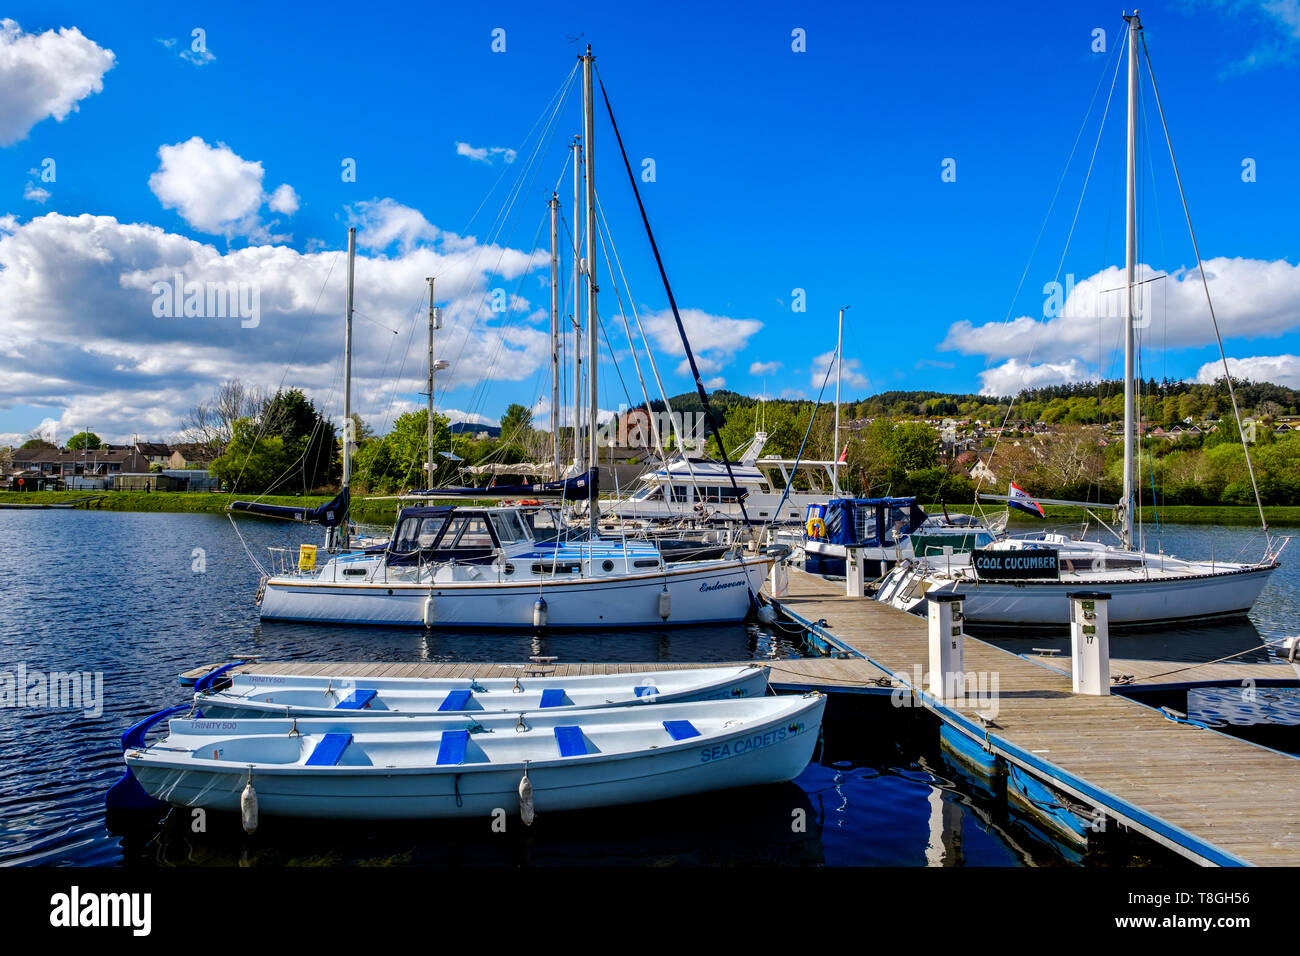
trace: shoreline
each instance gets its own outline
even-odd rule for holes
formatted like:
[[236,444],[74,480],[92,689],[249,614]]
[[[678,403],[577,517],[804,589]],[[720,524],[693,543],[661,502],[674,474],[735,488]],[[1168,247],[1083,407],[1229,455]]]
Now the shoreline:
[[[91,498],[97,499],[76,504],[77,508],[130,512],[225,514],[228,503],[241,497],[224,493],[198,492],[114,492],[63,491],[15,492],[0,492],[0,504],[59,504]],[[1259,524],[1259,512],[1253,505],[1172,505],[1153,508],[1147,505],[1140,510],[1140,521],[1150,524],[1161,523],[1245,526]],[[352,513],[355,520],[365,523],[391,523],[395,518],[400,503],[396,499],[370,500],[359,497],[353,499]],[[1270,525],[1300,525],[1300,506],[1264,506],[1264,514]],[[326,495],[268,496],[256,499],[270,504],[314,507],[332,499]],[[1082,522],[1089,517],[1083,508],[1046,505],[1047,522]],[[1017,527],[1032,527],[1043,522],[1028,514],[1012,511],[1011,524]],[[973,504],[947,503],[949,513],[978,513]],[[924,507],[931,516],[942,515],[943,507],[925,503]],[[464,499],[429,502],[433,504],[474,504]],[[1110,507],[1100,504],[1095,510],[1104,517],[1111,511]],[[1001,509],[985,508],[985,514],[992,514]]]

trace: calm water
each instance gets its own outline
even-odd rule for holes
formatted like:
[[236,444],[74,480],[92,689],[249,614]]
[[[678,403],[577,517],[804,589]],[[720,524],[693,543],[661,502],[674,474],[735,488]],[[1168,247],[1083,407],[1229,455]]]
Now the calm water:
[[[175,677],[199,664],[253,653],[266,659],[431,660],[520,660],[540,651],[563,660],[726,660],[800,655],[788,640],[740,626],[557,636],[541,640],[509,634],[464,636],[259,623],[252,601],[258,578],[227,518],[214,516],[51,511],[0,511],[0,526],[10,544],[0,552],[0,670],[103,672],[103,714],[45,707],[0,709],[0,864],[133,865],[332,863],[536,865],[622,862],[639,865],[720,863],[954,865],[1056,865],[1065,859],[1031,832],[997,817],[945,778],[941,765],[925,747],[892,742],[887,720],[828,718],[823,755],[793,784],[634,808],[546,817],[526,832],[516,823],[509,835],[493,835],[480,825],[330,826],[330,839],[322,842],[318,825],[266,821],[255,837],[245,837],[234,818],[215,818],[207,835],[193,835],[176,820],[107,828],[102,794],[123,771],[118,736],[129,723],[187,697]],[[1281,635],[1300,608],[1300,580],[1286,567],[1271,582],[1258,611],[1260,631]],[[239,526],[259,559],[268,545],[291,546],[313,537],[294,525],[245,519]],[[1200,640],[1257,641],[1238,628]],[[796,810],[808,821],[803,833],[790,827]]]

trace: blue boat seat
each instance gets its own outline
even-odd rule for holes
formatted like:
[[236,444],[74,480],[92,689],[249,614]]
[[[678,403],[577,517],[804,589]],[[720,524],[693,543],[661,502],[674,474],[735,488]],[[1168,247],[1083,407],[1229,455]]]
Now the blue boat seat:
[[549,688],[543,690],[540,703],[541,708],[564,706],[565,702],[565,691],[560,688]]
[[344,752],[353,740],[353,734],[327,733],[322,738],[307,759],[304,765],[311,766],[334,766],[338,764]]
[[448,730],[441,734],[438,757],[436,761],[438,765],[452,765],[464,763],[469,734],[468,730]]
[[337,703],[333,709],[354,710],[366,709],[377,694],[377,689],[359,689],[353,691],[350,695]]
[[678,741],[700,736],[702,736],[689,720],[669,720],[662,722],[665,729],[673,739]]
[[633,687],[635,696],[639,698],[645,696],[658,694],[659,692],[658,688],[653,685],[638,685]]
[[558,726],[554,728],[554,733],[558,743],[561,757],[579,756],[588,753],[587,743],[580,727],[575,725],[568,726]]
[[472,696],[472,691],[467,689],[465,690],[454,690],[450,692],[438,708],[439,712],[444,712],[461,711],[467,709],[466,705]]

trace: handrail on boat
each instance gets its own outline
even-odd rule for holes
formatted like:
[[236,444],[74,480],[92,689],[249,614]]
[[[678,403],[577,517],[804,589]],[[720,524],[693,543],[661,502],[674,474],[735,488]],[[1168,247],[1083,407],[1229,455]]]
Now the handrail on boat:
[[133,748],[144,747],[144,736],[150,728],[164,719],[183,711],[189,711],[192,705],[188,703],[183,703],[162,710],[132,725],[121,736],[121,744],[124,753]]

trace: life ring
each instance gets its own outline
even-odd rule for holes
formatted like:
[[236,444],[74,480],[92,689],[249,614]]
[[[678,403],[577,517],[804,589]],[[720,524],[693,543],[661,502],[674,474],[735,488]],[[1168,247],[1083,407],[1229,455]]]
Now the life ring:
[[823,519],[819,517],[814,517],[808,520],[806,527],[807,537],[814,540],[825,538],[827,533],[826,525]]

